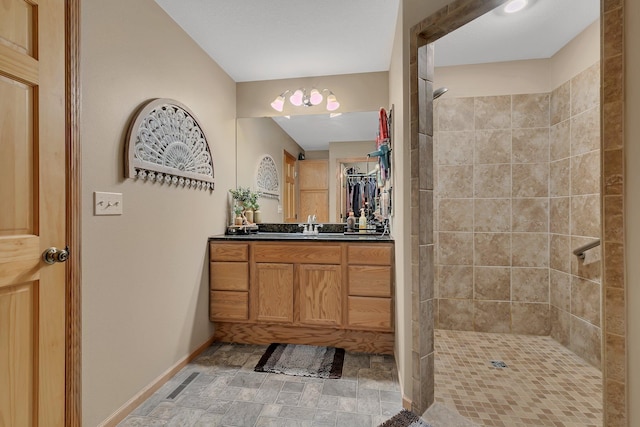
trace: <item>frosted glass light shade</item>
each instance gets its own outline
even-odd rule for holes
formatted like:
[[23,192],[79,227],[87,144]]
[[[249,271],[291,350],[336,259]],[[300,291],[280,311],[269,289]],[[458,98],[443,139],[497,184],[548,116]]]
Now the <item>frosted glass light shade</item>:
[[301,106],[303,102],[303,98],[304,94],[302,90],[298,89],[290,96],[289,100],[291,104],[297,106]]
[[279,96],[275,98],[273,102],[270,104],[273,109],[279,112],[283,111],[284,102],[285,100],[283,96],[279,94]]
[[310,101],[313,106],[320,104],[322,102],[323,98],[322,94],[316,89],[312,89],[310,93]]
[[337,100],[335,96],[336,95],[330,94],[327,98],[327,104],[326,109],[329,111],[333,111],[339,108],[340,104]]
[[526,0],[513,0],[509,2],[504,6],[504,12],[507,13],[515,13],[521,10],[527,6],[528,1]]

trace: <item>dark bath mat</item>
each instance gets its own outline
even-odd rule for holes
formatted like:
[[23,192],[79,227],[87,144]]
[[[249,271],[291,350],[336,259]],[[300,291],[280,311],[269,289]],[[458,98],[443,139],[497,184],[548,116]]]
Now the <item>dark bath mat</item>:
[[342,374],[345,350],[341,348],[312,346],[306,345],[283,344],[273,343],[267,349],[254,369],[257,372],[262,372],[279,373],[289,375],[322,378],[340,378]]
[[432,427],[420,419],[417,415],[410,411],[403,409],[403,410],[379,426],[377,427]]

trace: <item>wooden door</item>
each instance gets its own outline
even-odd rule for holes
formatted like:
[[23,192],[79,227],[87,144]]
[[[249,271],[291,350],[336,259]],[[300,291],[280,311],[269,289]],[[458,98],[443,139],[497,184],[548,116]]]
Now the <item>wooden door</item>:
[[53,246],[60,248],[65,246],[65,21],[65,5],[63,0],[4,0],[0,14],[0,420],[1,426],[64,426],[65,408],[65,266],[61,264],[46,265],[40,256],[46,249]]
[[255,263],[256,277],[256,293],[255,304],[257,305],[256,314],[256,320],[264,322],[280,322],[291,323],[293,320],[293,286],[294,268],[293,264],[283,263]]
[[328,160],[306,160],[299,163],[299,193],[300,209],[299,209],[301,221],[306,221],[309,215],[311,216],[315,215],[318,222],[329,222]]
[[283,164],[284,166],[284,183],[283,206],[284,204],[283,214],[284,222],[288,223],[297,221],[296,196],[295,174],[296,158],[285,150],[284,152]]
[[342,303],[342,269],[340,265],[329,265],[301,264],[299,267],[299,297],[300,323],[312,325],[326,325],[339,326],[341,323]]

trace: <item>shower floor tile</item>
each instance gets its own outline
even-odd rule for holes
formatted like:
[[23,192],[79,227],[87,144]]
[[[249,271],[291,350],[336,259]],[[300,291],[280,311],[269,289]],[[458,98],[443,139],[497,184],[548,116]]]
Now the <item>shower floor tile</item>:
[[[482,426],[504,426],[509,427],[532,426],[602,426],[602,377],[600,371],[549,337],[442,330],[435,330],[435,400],[458,411],[461,415]],[[494,367],[491,361],[503,361],[506,368]]]

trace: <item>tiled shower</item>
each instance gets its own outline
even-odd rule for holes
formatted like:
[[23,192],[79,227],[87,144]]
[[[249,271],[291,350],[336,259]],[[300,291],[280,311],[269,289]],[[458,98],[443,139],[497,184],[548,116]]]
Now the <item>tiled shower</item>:
[[596,62],[550,92],[461,98],[443,97],[434,102],[434,226],[437,306],[436,327],[442,329],[538,335],[549,335],[596,367],[600,368],[601,310],[600,247],[589,250],[583,262],[572,254],[573,249],[600,238],[600,122],[599,99],[600,63]]

